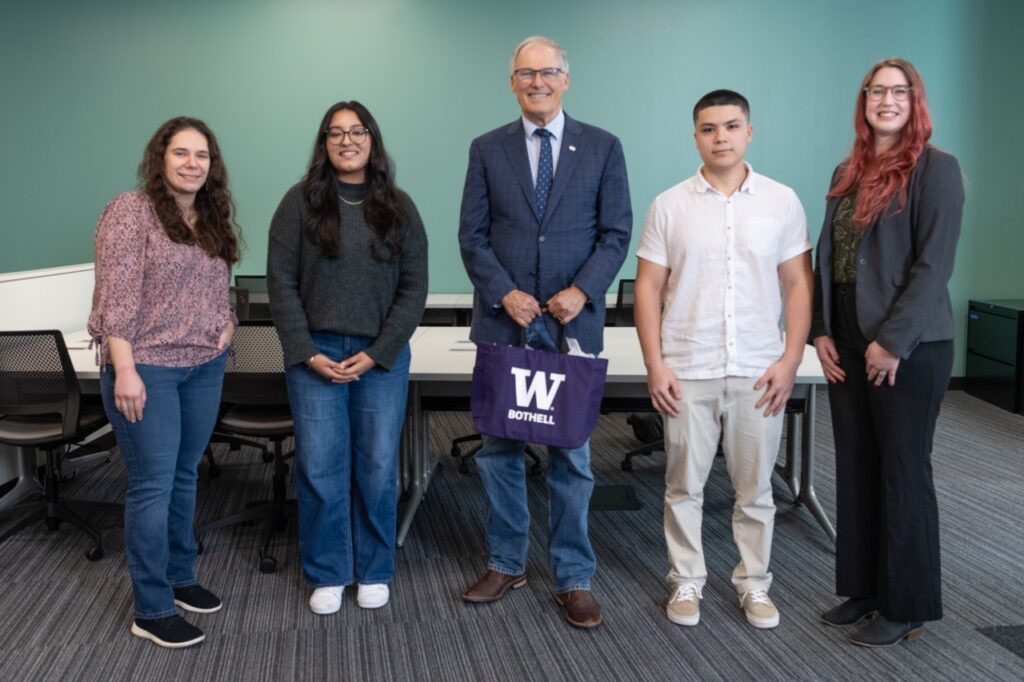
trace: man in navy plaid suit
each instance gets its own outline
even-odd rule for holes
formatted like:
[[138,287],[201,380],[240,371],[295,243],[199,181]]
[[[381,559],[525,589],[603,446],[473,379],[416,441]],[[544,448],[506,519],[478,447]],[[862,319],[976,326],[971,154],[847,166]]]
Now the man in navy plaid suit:
[[[535,36],[524,40],[513,53],[510,82],[523,113],[520,119],[476,138],[471,145],[461,211],[459,238],[463,261],[475,289],[471,339],[476,342],[521,345],[525,337],[547,334],[551,339],[575,338],[584,352],[597,355],[602,349],[606,294],[627,254],[632,226],[632,215],[624,157],[619,139],[607,132],[572,119],[563,113],[560,100],[570,84],[566,53],[550,38]],[[600,610],[589,589],[596,562],[587,532],[587,516],[593,484],[588,443],[577,449],[548,448],[550,508],[549,556],[555,579],[556,602],[564,608],[567,621],[578,627],[596,627],[602,621]],[[489,561],[486,573],[462,595],[464,600],[476,603],[496,601],[509,590],[524,586],[530,521],[525,488],[524,443],[486,436],[475,459],[490,506],[487,530]]]

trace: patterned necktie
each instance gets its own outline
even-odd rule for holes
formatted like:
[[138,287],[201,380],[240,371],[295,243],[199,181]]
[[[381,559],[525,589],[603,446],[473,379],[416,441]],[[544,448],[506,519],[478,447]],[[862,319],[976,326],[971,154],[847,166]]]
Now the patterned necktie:
[[535,200],[539,215],[543,217],[553,181],[553,162],[551,142],[552,133],[545,128],[539,128],[533,133],[541,138],[540,153],[535,188]]

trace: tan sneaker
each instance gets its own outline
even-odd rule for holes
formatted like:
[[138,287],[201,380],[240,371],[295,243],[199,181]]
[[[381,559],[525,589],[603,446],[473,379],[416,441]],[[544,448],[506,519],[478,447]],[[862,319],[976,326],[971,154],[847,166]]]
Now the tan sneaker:
[[779,613],[768,596],[767,591],[759,589],[753,589],[743,594],[740,598],[740,604],[745,613],[748,623],[757,628],[768,629],[776,627],[779,623]]
[[700,619],[699,602],[702,597],[700,589],[696,583],[686,583],[676,587],[669,599],[666,606],[666,614],[669,620],[677,625],[693,626],[697,625]]

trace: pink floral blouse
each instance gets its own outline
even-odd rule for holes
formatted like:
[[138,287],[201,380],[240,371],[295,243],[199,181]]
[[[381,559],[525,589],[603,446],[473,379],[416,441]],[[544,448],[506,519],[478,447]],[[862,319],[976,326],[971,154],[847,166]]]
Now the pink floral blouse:
[[131,343],[135,363],[175,367],[195,366],[211,360],[221,352],[217,348],[219,334],[230,321],[238,324],[228,298],[230,268],[223,259],[211,257],[199,246],[173,243],[167,236],[148,197],[140,190],[118,195],[108,204],[100,218],[95,235],[95,285],[88,331],[100,344],[99,363],[109,363],[106,336],[116,336]]

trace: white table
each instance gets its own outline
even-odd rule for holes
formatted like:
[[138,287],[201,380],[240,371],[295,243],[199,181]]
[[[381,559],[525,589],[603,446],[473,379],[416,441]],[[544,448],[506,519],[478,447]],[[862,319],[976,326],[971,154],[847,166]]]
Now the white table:
[[[403,544],[417,510],[428,488],[437,459],[429,449],[429,413],[438,408],[468,410],[472,372],[475,359],[475,346],[468,339],[468,327],[418,327],[412,337],[409,395],[406,421],[402,437],[401,473],[402,488],[408,497],[399,522],[398,545]],[[609,327],[604,330],[605,349],[601,356],[609,360],[604,399],[606,407],[614,411],[648,410],[650,405],[646,387],[646,373],[635,330],[630,327]],[[791,490],[796,504],[805,504],[834,543],[835,532],[814,492],[814,434],[815,390],[809,390],[799,432],[800,454],[799,481],[794,466],[796,436],[794,419],[787,420],[787,463],[779,469]],[[95,362],[95,349],[88,349],[88,333],[80,331],[65,335],[70,355],[84,393],[99,393],[99,372]],[[825,380],[814,350],[808,346],[797,374],[797,384],[823,384]]]
[[[427,327],[420,330],[411,343],[412,354],[408,410],[403,439],[403,480],[409,498],[399,521],[398,544],[403,544],[419,505],[427,491],[437,459],[429,449],[429,412],[440,405],[444,409],[468,409],[472,371],[475,360],[475,345],[468,341],[469,329],[462,327]],[[812,384],[807,396],[799,434],[800,450],[799,482],[795,477],[794,456],[796,450],[795,415],[788,419],[787,462],[779,470],[790,487],[795,504],[805,504],[834,543],[835,533],[814,491],[814,439],[815,385],[825,381],[817,356],[811,347],[806,347],[797,375],[797,384]],[[611,327],[604,330],[604,350],[601,356],[609,360],[604,397],[606,406],[615,411],[650,408],[646,384],[646,373],[635,328]]]

